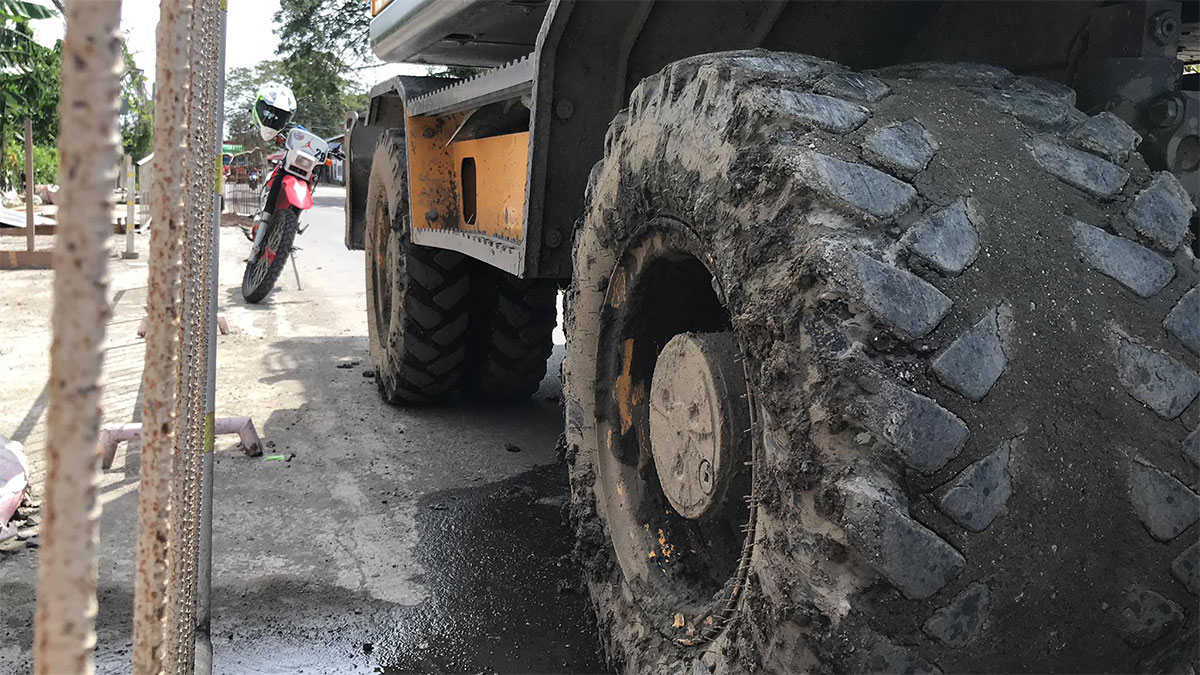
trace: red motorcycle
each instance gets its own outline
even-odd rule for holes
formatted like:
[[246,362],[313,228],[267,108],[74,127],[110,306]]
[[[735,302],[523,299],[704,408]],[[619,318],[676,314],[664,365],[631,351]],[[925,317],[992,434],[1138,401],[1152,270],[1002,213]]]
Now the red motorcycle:
[[332,164],[332,159],[343,157],[339,150],[331,150],[325,140],[299,127],[293,127],[281,133],[275,141],[283,145],[282,151],[267,158],[274,166],[260,190],[262,205],[246,235],[253,242],[242,283],[242,295],[248,303],[258,303],[268,295],[285,266],[296,236],[303,233],[299,221],[300,213],[312,207],[318,168]]

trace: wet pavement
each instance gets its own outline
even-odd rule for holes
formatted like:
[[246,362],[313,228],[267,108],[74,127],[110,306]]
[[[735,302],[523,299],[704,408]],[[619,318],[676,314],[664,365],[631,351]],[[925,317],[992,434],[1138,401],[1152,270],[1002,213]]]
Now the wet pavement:
[[[561,334],[539,394],[522,405],[495,408],[461,403],[435,408],[401,409],[382,404],[368,370],[362,255],[341,245],[342,192],[323,187],[306,219],[312,226],[299,240],[300,289],[290,269],[266,303],[246,306],[237,291],[247,244],[234,227],[223,229],[220,303],[233,331],[219,340],[217,416],[250,415],[273,454],[294,455],[290,461],[268,461],[239,454],[231,437],[218,439],[214,540],[213,644],[216,673],[604,673],[591,611],[570,554],[573,539],[565,520],[566,470],[554,447],[561,432],[560,382]],[[135,444],[122,448],[100,487],[102,504],[97,673],[129,672],[139,447]],[[40,392],[45,379],[46,321],[36,312],[49,311],[49,272],[9,276],[21,305],[0,298],[0,333],[45,341],[35,349],[0,354],[12,379],[30,384],[0,393],[0,431],[34,446],[45,432]],[[106,423],[138,420],[141,342],[132,336],[145,300],[144,259],[113,262],[114,321],[110,326],[108,387],[121,396],[106,397]],[[0,552],[0,673],[29,673],[37,548]]]
[[594,622],[570,555],[571,541],[564,522],[564,467],[549,464],[496,484],[426,494],[419,499],[417,560],[425,571],[412,582],[424,585],[428,594],[422,602],[412,605],[390,603],[325,584],[275,574],[234,595],[221,590],[215,599],[218,621],[213,636],[217,653],[232,672],[275,673],[593,673],[606,671],[598,650]]
[[570,555],[572,537],[564,526],[566,471],[562,465],[550,465],[480,489],[451,490],[422,497],[418,519],[421,535],[418,555],[427,570],[430,600],[404,613],[391,632],[376,646],[385,673],[470,672],[598,672],[605,666],[597,653],[596,626]]
[[243,596],[217,595],[219,629],[213,633],[217,652],[225,652],[236,672],[273,673],[604,673],[592,618],[570,555],[571,541],[564,522],[564,467],[550,464],[493,485],[430,493],[418,499],[418,561],[425,570],[414,582],[425,585],[428,596],[416,605],[389,603],[333,587],[279,576],[267,579]]

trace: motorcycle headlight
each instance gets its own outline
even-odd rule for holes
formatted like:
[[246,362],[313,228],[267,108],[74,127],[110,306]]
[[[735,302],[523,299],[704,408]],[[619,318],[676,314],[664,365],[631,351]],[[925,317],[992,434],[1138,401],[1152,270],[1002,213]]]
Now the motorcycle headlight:
[[293,166],[308,173],[315,166],[316,160],[314,156],[303,153],[298,153],[293,163]]

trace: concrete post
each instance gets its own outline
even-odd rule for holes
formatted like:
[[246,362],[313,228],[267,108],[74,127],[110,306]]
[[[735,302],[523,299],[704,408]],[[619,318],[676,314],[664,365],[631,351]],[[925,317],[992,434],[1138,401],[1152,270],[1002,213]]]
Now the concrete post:
[[138,255],[134,248],[134,233],[136,222],[136,174],[131,156],[125,155],[126,208],[126,220],[125,227],[126,243],[125,250],[122,254],[122,259],[136,259]]
[[36,233],[33,202],[34,196],[33,142],[32,135],[32,120],[26,118],[25,122],[26,188],[26,221],[27,251],[32,252],[36,249],[35,239]]

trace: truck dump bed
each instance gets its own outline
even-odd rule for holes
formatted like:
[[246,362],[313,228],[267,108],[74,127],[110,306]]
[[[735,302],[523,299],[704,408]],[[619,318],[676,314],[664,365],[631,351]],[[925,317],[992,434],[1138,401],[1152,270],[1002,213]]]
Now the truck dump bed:
[[534,50],[538,32],[549,4],[547,0],[393,0],[383,6],[372,20],[370,27],[370,44],[375,55],[383,61],[483,67],[494,67],[529,54]]

